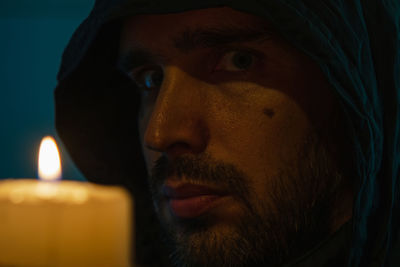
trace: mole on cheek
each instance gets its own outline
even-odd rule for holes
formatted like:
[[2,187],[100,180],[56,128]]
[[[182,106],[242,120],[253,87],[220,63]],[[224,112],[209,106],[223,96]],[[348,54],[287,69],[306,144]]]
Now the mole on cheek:
[[275,115],[275,111],[273,109],[269,108],[264,108],[263,111],[263,113],[269,117],[270,118],[271,118]]

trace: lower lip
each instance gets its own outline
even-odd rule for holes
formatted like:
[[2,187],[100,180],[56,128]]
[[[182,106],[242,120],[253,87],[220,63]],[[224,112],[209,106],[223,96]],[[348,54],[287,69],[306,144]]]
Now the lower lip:
[[197,217],[203,214],[209,210],[216,205],[218,200],[222,198],[222,196],[216,195],[202,195],[188,198],[180,199],[169,199],[169,205],[174,215],[181,218],[192,218]]

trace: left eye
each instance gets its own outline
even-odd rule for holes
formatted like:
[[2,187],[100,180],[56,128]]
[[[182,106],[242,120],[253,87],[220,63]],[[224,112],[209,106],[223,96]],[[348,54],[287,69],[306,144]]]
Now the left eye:
[[131,75],[132,80],[136,83],[140,90],[145,91],[150,91],[153,89],[158,88],[161,86],[163,79],[163,74],[161,69],[157,68],[150,68],[148,69],[134,71]]
[[245,51],[232,51],[223,55],[221,59],[218,63],[214,70],[217,71],[222,71],[220,70],[236,72],[237,71],[245,71],[251,68],[254,64],[256,59],[254,55],[252,53]]

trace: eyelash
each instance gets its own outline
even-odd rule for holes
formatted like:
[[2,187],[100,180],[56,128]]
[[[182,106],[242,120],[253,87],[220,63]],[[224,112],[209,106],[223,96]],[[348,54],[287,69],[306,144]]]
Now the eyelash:
[[[252,68],[256,65],[256,66],[262,61],[263,55],[259,52],[251,49],[233,48],[229,48],[231,49],[226,49],[218,51],[214,54],[217,54],[212,58],[216,58],[215,64],[213,64],[212,73],[224,72],[227,73],[235,73],[236,76],[239,72],[245,74],[248,70]],[[253,60],[250,67],[244,70],[235,70],[217,69],[228,55],[236,55],[241,53],[251,56]],[[151,91],[151,89],[147,89],[146,85],[146,77],[143,75],[150,71],[155,71],[155,72],[159,71],[158,75],[159,74],[164,75],[161,67],[157,65],[151,65],[149,66],[144,66],[130,72],[129,73],[130,78],[132,79],[136,86],[137,91],[140,93],[144,91]],[[230,63],[233,64],[233,60],[231,60]]]

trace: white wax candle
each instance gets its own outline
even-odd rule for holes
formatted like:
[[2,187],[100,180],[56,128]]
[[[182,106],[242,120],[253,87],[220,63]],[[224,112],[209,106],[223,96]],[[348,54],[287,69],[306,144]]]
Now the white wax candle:
[[0,266],[13,266],[70,267],[74,266],[97,267],[105,266],[109,267],[130,266],[133,262],[131,255],[132,237],[131,232],[133,228],[131,214],[133,203],[128,192],[120,187],[102,186],[89,183],[69,181],[45,182],[32,179],[16,180],[0,180]]

